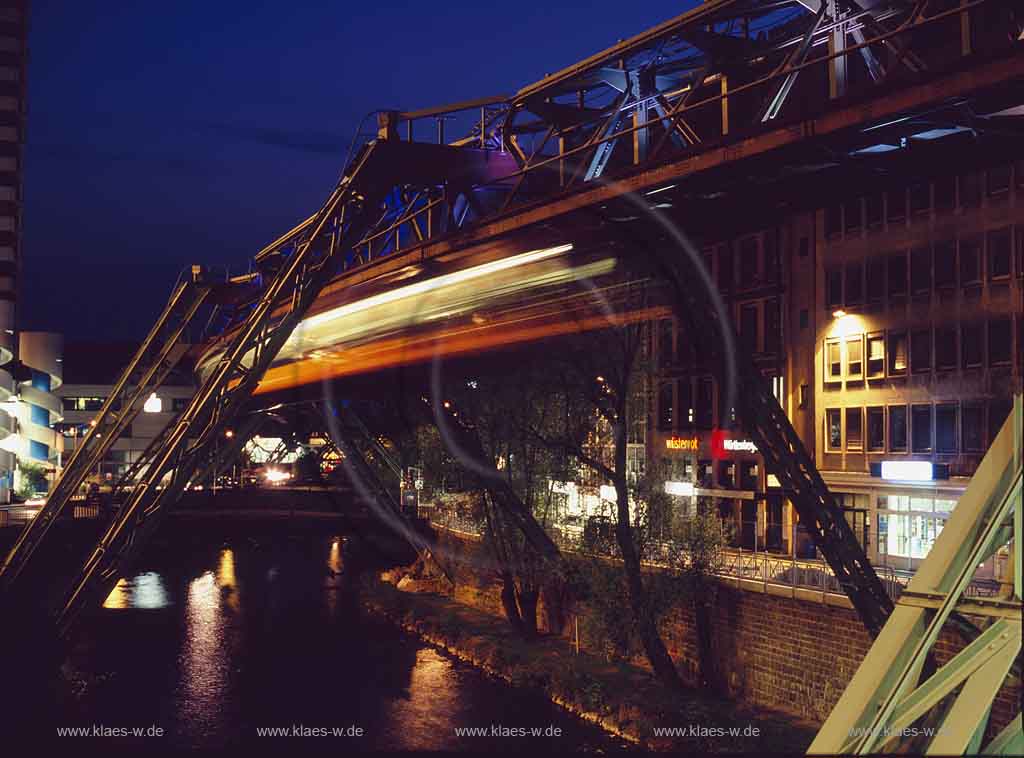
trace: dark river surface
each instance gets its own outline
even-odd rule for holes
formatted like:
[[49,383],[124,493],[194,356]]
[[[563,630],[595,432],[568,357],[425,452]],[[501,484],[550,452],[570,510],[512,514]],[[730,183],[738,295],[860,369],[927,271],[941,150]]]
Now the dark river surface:
[[[345,567],[350,545],[343,537],[302,536],[268,539],[250,538],[171,544],[152,552],[132,575],[119,583],[98,615],[87,620],[63,672],[66,688],[57,725],[150,732],[127,740],[145,746],[218,747],[274,743],[306,750],[312,743],[334,750],[476,750],[525,752],[606,751],[623,746],[598,728],[573,717],[532,692],[518,690],[485,675],[412,638],[389,623],[361,612],[356,584]],[[558,729],[561,736],[456,736],[457,727]],[[286,729],[287,737],[261,737],[261,729]]]

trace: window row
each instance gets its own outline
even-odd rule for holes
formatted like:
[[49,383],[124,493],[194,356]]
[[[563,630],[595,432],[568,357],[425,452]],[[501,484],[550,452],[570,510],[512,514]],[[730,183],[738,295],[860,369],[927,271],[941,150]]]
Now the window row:
[[1008,226],[987,233],[922,245],[909,251],[904,250],[864,261],[855,261],[842,266],[828,266],[825,272],[826,308],[830,310],[842,306],[856,306],[865,303],[881,303],[887,298],[903,298],[909,295],[927,295],[936,290],[980,286],[985,279],[996,281],[1009,279],[1015,268],[1017,277],[1024,276],[1024,227],[1017,227],[1015,232]]
[[1010,411],[1011,404],[1009,398],[983,403],[944,403],[835,408],[825,408],[825,448],[827,452],[911,453],[981,453],[987,449],[988,440],[995,437]]
[[780,281],[782,264],[779,252],[779,231],[776,227],[706,248],[703,253],[706,270],[721,291],[747,290],[774,284]]
[[1008,193],[1013,185],[1024,189],[1024,161],[1018,161],[1015,167],[1008,164],[991,168],[983,172],[972,172],[957,176],[951,175],[898,187],[864,197],[852,198],[825,208],[824,231],[827,238],[845,234],[859,234],[863,228],[880,228],[886,223],[904,225],[908,217],[928,216],[934,208],[935,212],[950,211],[958,207],[971,207],[980,204],[983,195],[997,197]]
[[848,381],[876,380],[937,371],[1011,365],[1013,360],[1012,319],[1006,317],[989,321],[910,330],[891,330],[826,339],[824,343],[824,381],[825,385]]
[[[778,353],[782,343],[782,324],[781,303],[777,297],[765,300],[752,301],[738,304],[735,309],[735,324],[739,345],[748,353]],[[695,347],[674,319],[664,319],[658,322],[656,334],[658,365],[663,368],[678,365],[689,366],[695,364],[696,354]]]

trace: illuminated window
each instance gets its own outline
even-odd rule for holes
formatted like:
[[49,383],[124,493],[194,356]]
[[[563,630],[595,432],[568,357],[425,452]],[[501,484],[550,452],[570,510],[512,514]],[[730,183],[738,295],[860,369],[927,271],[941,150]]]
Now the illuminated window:
[[863,423],[862,410],[859,408],[847,408],[845,412],[846,430],[846,449],[858,451],[863,449]]
[[162,399],[153,392],[145,402],[142,410],[147,413],[158,413],[162,412]]
[[863,338],[859,336],[849,338],[846,340],[847,360],[847,370],[846,377],[849,379],[859,379],[863,378]]
[[694,412],[691,379],[682,379],[677,382],[677,390],[678,398],[677,407],[679,411],[679,417],[677,422],[680,427],[692,428],[695,419]]
[[837,339],[827,341],[825,345],[825,359],[826,381],[834,382],[842,380],[842,367],[841,342]]
[[885,448],[885,432],[884,411],[884,407],[870,407],[866,409],[867,423],[867,448],[869,452],[883,452]]
[[906,452],[907,448],[907,410],[906,406],[889,406],[889,450],[892,452]]
[[885,352],[884,335],[881,333],[867,335],[867,378],[872,379],[882,378],[885,374]]
[[828,451],[837,451],[841,450],[842,444],[842,420],[841,409],[837,408],[826,409],[826,438]]
[[901,376],[906,374],[907,370],[907,337],[905,332],[890,332],[888,335],[888,361],[889,359],[888,372],[888,376]]

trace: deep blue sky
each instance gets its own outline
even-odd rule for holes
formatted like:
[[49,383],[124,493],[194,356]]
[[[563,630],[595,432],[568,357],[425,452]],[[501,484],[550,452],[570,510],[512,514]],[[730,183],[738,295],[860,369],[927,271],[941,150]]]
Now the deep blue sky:
[[71,338],[142,337],[159,312],[179,271],[190,263],[244,265],[250,255],[316,208],[337,176],[353,130],[363,114],[378,108],[412,109],[511,91],[693,6],[689,0],[624,5],[608,0],[506,4],[455,2],[440,3],[252,2],[177,0],[167,3],[34,0],[31,21],[21,310],[22,328],[61,331]]

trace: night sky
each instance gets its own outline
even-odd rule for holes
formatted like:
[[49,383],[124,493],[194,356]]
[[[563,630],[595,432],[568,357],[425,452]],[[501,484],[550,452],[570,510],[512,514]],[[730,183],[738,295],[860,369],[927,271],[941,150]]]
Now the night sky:
[[176,0],[172,3],[33,1],[31,20],[21,313],[21,328],[61,331],[69,338],[141,338],[154,320],[181,270],[194,262],[243,270],[250,255],[318,207],[337,178],[354,129],[363,115],[377,108],[412,109],[510,92],[689,8],[692,1],[627,4],[609,1],[504,4],[451,2],[354,4],[345,2],[249,2]]

